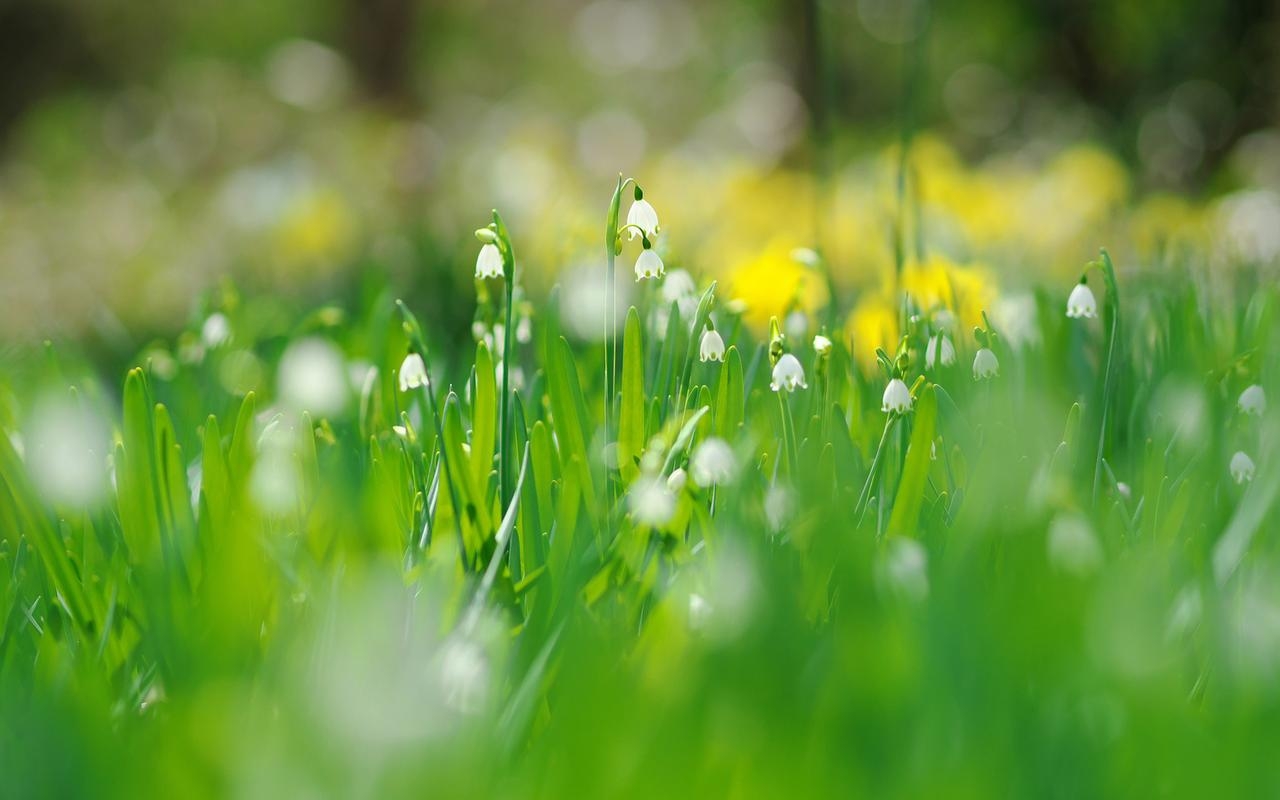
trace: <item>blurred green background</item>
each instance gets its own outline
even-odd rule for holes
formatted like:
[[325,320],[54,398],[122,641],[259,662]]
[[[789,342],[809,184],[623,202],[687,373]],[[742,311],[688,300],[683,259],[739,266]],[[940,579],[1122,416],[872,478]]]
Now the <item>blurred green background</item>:
[[[952,206],[977,208],[1011,184],[1005,175],[1038,176],[1063,149],[1084,141],[1123,164],[1123,203],[1163,191],[1201,200],[1249,186],[1267,191],[1247,208],[1249,231],[1273,229],[1280,220],[1280,137],[1276,133],[1280,10],[1271,2],[984,0],[960,4],[909,0],[595,0],[383,0],[145,3],[129,0],[2,0],[0,9],[0,298],[0,334],[20,340],[67,333],[107,344],[171,330],[196,311],[194,298],[229,274],[243,284],[327,300],[348,293],[362,276],[386,276],[450,330],[465,331],[471,308],[441,299],[471,293],[468,262],[456,245],[497,205],[511,221],[538,287],[583,257],[618,171],[643,175],[707,213],[695,224],[709,230],[723,217],[724,186],[755,179],[782,206],[799,202],[767,180],[818,173],[820,186],[866,186],[864,157],[919,131],[933,132],[962,163],[989,166],[981,195],[966,182],[952,193]],[[885,259],[821,239],[859,217],[873,234],[886,227],[873,202],[788,234],[788,244],[825,245],[837,274],[855,286]],[[1068,239],[1052,237],[1055,250],[966,247],[962,254],[1017,274],[1047,266]],[[770,243],[761,235],[730,256],[719,239],[698,253],[702,270],[735,269]],[[767,218],[733,223],[735,239],[796,224]],[[677,249],[697,249],[680,235],[696,222],[668,219]],[[1088,252],[1100,242],[1090,229],[1110,210],[1081,217]],[[1094,187],[1090,179],[1067,186],[1068,200]],[[1057,214],[1062,198],[1051,192],[1041,216]],[[1166,228],[1186,220],[1161,206]]]

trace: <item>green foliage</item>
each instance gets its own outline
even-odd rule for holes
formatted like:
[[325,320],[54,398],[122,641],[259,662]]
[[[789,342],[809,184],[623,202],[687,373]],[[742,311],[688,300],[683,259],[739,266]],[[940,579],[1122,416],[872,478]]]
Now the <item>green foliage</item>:
[[[809,368],[809,388],[774,396],[762,343],[705,289],[688,320],[677,303],[630,308],[622,332],[616,398],[608,399],[603,364],[614,343],[571,343],[547,317],[533,343],[479,341],[464,369],[401,391],[402,347],[444,369],[411,310],[383,301],[319,328],[349,358],[375,368],[340,411],[314,416],[281,386],[236,396],[220,382],[226,362],[250,351],[274,369],[282,343],[244,339],[205,351],[165,376],[131,368],[117,392],[92,390],[91,367],[68,350],[30,356],[78,386],[70,402],[110,428],[99,442],[72,442],[88,462],[57,464],[99,492],[78,500],[41,466],[46,453],[70,452],[30,419],[62,402],[40,384],[5,380],[14,402],[0,447],[0,766],[19,795],[257,795],[307,785],[325,794],[566,796],[1021,795],[1256,795],[1270,790],[1279,706],[1275,518],[1280,481],[1270,456],[1280,435],[1274,412],[1248,417],[1235,408],[1245,385],[1275,386],[1276,288],[1194,297],[1172,281],[1130,280],[1104,255],[1105,319],[1069,322],[1046,300],[1031,337],[1000,341],[1001,376],[977,384],[965,366],[924,371],[925,325],[905,338],[893,365],[917,382],[912,410],[887,417],[878,405],[884,374],[853,362],[839,342],[821,369],[804,341],[785,345]],[[728,342],[723,363],[697,363],[697,335],[712,314]],[[1252,482],[1233,482],[1229,462],[1238,449],[1258,463]],[[616,401],[617,444],[609,442],[604,413]],[[1048,363],[1060,342],[1074,362]],[[1206,303],[1223,323],[1206,325]]]

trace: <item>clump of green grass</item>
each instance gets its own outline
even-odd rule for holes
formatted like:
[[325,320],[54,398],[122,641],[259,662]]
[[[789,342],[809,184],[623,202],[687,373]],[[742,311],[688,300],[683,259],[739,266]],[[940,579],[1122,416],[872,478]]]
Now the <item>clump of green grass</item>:
[[[1104,294],[1044,286],[1029,334],[1013,340],[988,322],[967,336],[946,312],[904,300],[904,339],[864,370],[833,330],[756,338],[709,285],[675,284],[670,300],[651,292],[619,321],[608,302],[599,341],[570,340],[555,313],[528,314],[520,298],[515,241],[495,212],[476,272],[495,286],[464,369],[407,305],[385,292],[345,314],[326,308],[268,336],[241,304],[220,309],[174,347],[149,347],[118,386],[60,347],[8,366],[0,443],[0,772],[15,795],[629,795],[1255,795],[1273,790],[1280,701],[1280,592],[1275,558],[1276,420],[1264,402],[1275,381],[1280,293],[1243,267],[1227,287],[1116,269],[1105,252],[1085,269]],[[649,273],[659,228],[646,209],[619,223],[628,182],[619,181],[606,224],[607,298],[615,293],[615,259],[636,246]]]

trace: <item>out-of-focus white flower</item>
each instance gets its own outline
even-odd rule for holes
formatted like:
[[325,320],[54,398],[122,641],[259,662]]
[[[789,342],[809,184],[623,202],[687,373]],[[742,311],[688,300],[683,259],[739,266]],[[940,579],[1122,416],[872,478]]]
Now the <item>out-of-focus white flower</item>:
[[201,338],[205,348],[214,349],[225,343],[230,339],[231,331],[229,319],[222,312],[215,312],[206,319],[201,328]]
[[712,611],[710,604],[700,595],[696,593],[690,593],[689,600],[688,615],[690,627],[696,630],[700,630],[705,628],[710,620]]
[[1072,318],[1093,318],[1097,316],[1097,301],[1092,291],[1085,282],[1079,282],[1073,289],[1069,296],[1067,306],[1067,317]]
[[635,521],[641,524],[659,528],[671,521],[675,511],[675,498],[665,482],[656,477],[642,476],[631,485],[628,495],[628,506]]
[[398,377],[399,388],[402,393],[426,385],[429,379],[424,361],[419,354],[410,352],[403,360],[399,370]]
[[931,316],[932,321],[935,327],[939,330],[949,332],[955,330],[956,320],[956,315],[948,308],[942,307],[934,311]]
[[795,310],[786,315],[783,325],[783,329],[788,338],[793,341],[801,341],[806,338],[809,327],[809,320],[808,315],[804,312],[799,310]]
[[393,425],[392,429],[395,434],[400,437],[407,440],[410,439],[409,430],[406,426],[400,425]]
[[294,342],[287,348],[281,358],[278,375],[280,397],[289,407],[319,415],[338,414],[345,407],[348,395],[348,386],[345,361],[339,349],[325,338],[309,337]]
[[1242,484],[1253,480],[1256,470],[1254,462],[1247,454],[1242,451],[1238,451],[1233,456],[1230,462],[1230,473],[1237,484]]
[[[628,211],[626,224],[637,226],[647,238],[652,239],[661,229],[656,211],[648,201],[643,199],[638,199],[633,202]],[[629,228],[629,239],[634,240],[638,234],[636,228]]]
[[784,391],[793,392],[798,388],[807,388],[803,368],[798,359],[790,353],[782,354],[772,372],[771,389],[776,392]]
[[654,250],[645,248],[637,259],[635,266],[636,281],[662,277],[665,270],[663,262]]
[[774,484],[770,486],[766,491],[763,504],[767,524],[772,532],[777,532],[783,529],[790,520],[794,510],[794,502],[791,491],[784,486]]
[[816,354],[820,357],[825,357],[829,355],[833,347],[832,341],[826,336],[819,334],[814,337],[813,342],[813,347]]
[[1047,553],[1050,563],[1060,570],[1082,577],[1094,572],[1101,564],[1103,557],[1103,552],[1090,525],[1083,517],[1073,514],[1063,514],[1054,518],[1050,525],[1047,538]]
[[950,366],[954,364],[956,357],[956,353],[954,345],[949,337],[943,334],[939,334],[929,338],[926,348],[926,369],[933,369],[940,360],[941,366]]
[[917,540],[902,536],[896,536],[891,538],[883,560],[880,566],[880,574],[886,588],[895,594],[899,594],[914,602],[921,602],[927,597],[929,589],[927,569],[927,552]]
[[440,676],[443,699],[448,706],[461,714],[475,714],[482,710],[487,699],[490,673],[488,661],[479,645],[467,639],[457,639],[445,644],[440,663]]
[[522,344],[526,344],[532,341],[532,322],[530,314],[523,314],[519,319],[516,326],[515,335],[516,341]]
[[790,256],[793,261],[810,268],[817,266],[820,261],[820,255],[814,250],[807,247],[798,247],[791,251]]
[[891,413],[905,414],[912,409],[912,398],[909,389],[901,379],[895,378],[889,382],[884,392],[882,402],[882,412]]
[[686,486],[687,480],[687,472],[682,468],[676,468],[670,475],[667,480],[667,489],[674,494],[678,494]]
[[64,397],[46,397],[36,402],[26,438],[11,434],[16,449],[25,459],[36,489],[49,502],[84,508],[96,505],[106,497],[109,480],[108,455],[111,451],[110,437],[106,424],[83,406]]
[[701,362],[715,361],[722,362],[725,354],[725,345],[723,339],[719,333],[713,329],[706,329],[703,334],[700,341],[699,356]]
[[681,269],[676,269],[666,274],[661,289],[661,294],[664,304],[668,306],[674,302],[678,305],[682,315],[687,315],[690,302],[696,303],[697,287],[692,277],[688,271]]
[[1264,389],[1259,385],[1255,384],[1246,388],[1240,395],[1238,401],[1238,410],[1246,415],[1259,416],[1264,415],[1266,408],[1266,399]]
[[499,247],[495,244],[489,243],[482,246],[476,260],[475,277],[478,279],[503,278],[504,261]]
[[988,379],[997,375],[999,368],[999,362],[994,352],[986,346],[977,351],[973,364],[973,372],[975,380]]
[[696,484],[706,487],[731,481],[736,470],[736,459],[730,445],[725,441],[717,437],[710,437],[701,442],[695,449],[690,461],[690,474]]
[[1116,487],[1117,493],[1126,500],[1131,499],[1132,493],[1131,487],[1126,482],[1117,482]]

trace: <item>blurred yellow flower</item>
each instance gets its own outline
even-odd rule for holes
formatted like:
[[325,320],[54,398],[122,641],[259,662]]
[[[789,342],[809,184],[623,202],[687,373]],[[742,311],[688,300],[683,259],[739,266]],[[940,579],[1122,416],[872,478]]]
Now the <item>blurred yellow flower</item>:
[[323,190],[301,196],[286,212],[274,234],[276,253],[283,265],[311,265],[319,263],[332,264],[347,256],[356,238],[356,223],[351,210],[336,191]]
[[727,295],[730,300],[741,303],[744,308],[744,320],[757,330],[765,328],[772,316],[781,317],[793,307],[813,312],[827,303],[827,292],[824,280],[819,273],[798,263],[791,255],[799,243],[793,240],[776,239],[762,251],[731,268]]

